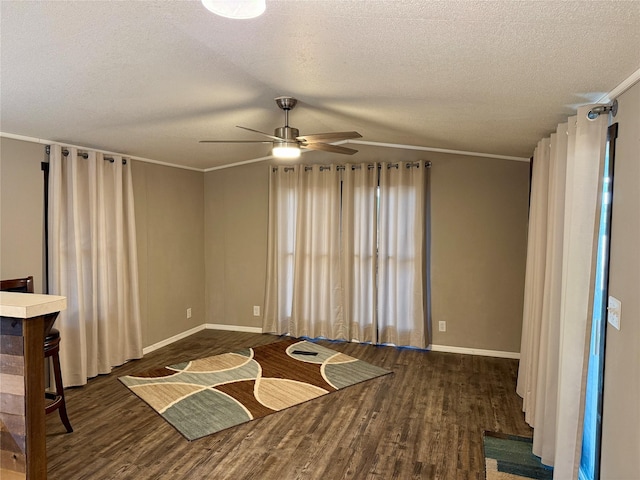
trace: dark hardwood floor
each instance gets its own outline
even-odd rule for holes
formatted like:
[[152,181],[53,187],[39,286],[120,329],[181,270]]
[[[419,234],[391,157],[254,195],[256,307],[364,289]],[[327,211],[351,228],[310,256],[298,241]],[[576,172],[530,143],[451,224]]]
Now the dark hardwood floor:
[[48,415],[46,422],[48,469],[48,480],[111,479],[279,479],[437,479],[450,480],[485,479],[482,440],[483,430],[531,436],[531,430],[522,419],[521,400],[515,393],[517,361],[513,360],[343,343],[319,342],[325,346],[391,370],[393,374],[362,383],[300,405],[189,443],[170,425],[118,381],[118,377],[147,369],[277,341],[277,336],[205,330],[115,369],[112,374],[91,379],[86,387],[66,389],[68,409],[74,432],[67,435],[57,414]]

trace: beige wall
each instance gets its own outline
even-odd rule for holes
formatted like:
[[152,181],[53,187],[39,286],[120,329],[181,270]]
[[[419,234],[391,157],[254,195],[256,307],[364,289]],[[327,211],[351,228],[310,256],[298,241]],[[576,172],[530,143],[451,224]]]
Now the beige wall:
[[[519,352],[523,306],[528,214],[529,163],[515,161],[450,156],[433,161],[431,183],[432,240],[431,257],[433,344],[513,352]],[[438,321],[447,321],[447,332],[438,332]]]
[[[204,208],[204,173],[147,163],[133,161],[133,179],[137,233],[141,305],[143,324],[143,345],[149,346],[205,323]],[[192,318],[186,319],[186,308],[192,308]]]
[[41,169],[41,163],[45,158],[45,146],[6,138],[0,138],[0,278],[5,279],[34,275],[34,291],[41,294],[44,290],[43,254],[44,196],[44,175]]
[[609,294],[619,299],[621,304],[620,331],[607,324],[603,408],[603,429],[601,467],[601,480],[637,480],[640,474],[640,84],[636,84],[619,98],[619,109],[615,120],[619,125],[615,163],[611,242]]
[[266,250],[268,207],[268,165],[264,163],[230,168],[205,173],[205,256],[207,280],[206,298],[208,323],[246,327],[261,328],[261,317],[253,316],[253,306],[259,306],[262,314],[266,273]]
[[[457,156],[429,154],[359,146],[358,161],[431,159],[432,262],[433,344],[513,352],[519,352],[523,300],[527,221],[529,164],[525,162]],[[265,286],[268,197],[268,165],[261,163],[209,172],[205,175],[205,221],[207,288],[207,314],[209,323],[228,324],[260,328],[262,319],[252,316],[252,305],[262,306]],[[302,161],[336,161],[335,156],[324,157],[315,153]],[[438,320],[447,320],[447,333],[437,332]]]

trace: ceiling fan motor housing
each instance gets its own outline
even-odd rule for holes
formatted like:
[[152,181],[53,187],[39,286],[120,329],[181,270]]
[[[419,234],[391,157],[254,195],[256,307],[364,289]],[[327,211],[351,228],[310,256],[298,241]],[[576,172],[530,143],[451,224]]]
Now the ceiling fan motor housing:
[[[274,137],[275,136],[283,139],[282,145],[294,144],[297,145],[298,143],[297,137],[299,136],[299,129],[287,126],[283,126],[285,127],[280,127],[275,129]],[[275,145],[280,142],[274,142]]]

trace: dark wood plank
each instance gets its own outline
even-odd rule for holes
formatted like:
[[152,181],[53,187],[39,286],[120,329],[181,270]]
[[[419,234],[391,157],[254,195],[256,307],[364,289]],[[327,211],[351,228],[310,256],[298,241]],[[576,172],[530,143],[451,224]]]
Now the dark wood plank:
[[112,374],[92,379],[86,387],[66,389],[67,404],[74,431],[68,435],[56,415],[47,416],[47,450],[49,479],[254,479],[420,479],[424,478],[480,480],[484,478],[484,460],[482,452],[482,432],[488,430],[523,435],[532,435],[523,419],[521,399],[515,393],[517,361],[513,360],[320,341],[325,346],[391,370],[393,374],[362,383],[297,406],[189,443],[172,427],[118,381],[117,377],[157,367],[278,341],[277,336],[205,330],[115,369]]

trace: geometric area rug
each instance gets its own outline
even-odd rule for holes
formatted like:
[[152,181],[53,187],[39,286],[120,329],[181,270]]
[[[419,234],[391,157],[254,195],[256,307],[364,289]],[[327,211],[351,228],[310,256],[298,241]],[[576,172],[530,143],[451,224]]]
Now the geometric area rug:
[[553,480],[553,469],[542,464],[537,456],[532,453],[532,446],[533,442],[531,438],[485,431],[483,441],[485,457],[486,480],[509,480],[532,479]]
[[120,381],[179,431],[187,440],[191,441],[307,401],[338,390],[391,372],[363,361],[307,341],[292,338],[270,344],[154,369],[132,375],[120,377]]

